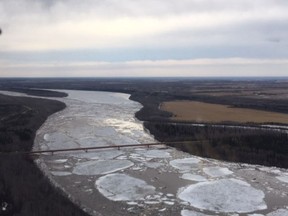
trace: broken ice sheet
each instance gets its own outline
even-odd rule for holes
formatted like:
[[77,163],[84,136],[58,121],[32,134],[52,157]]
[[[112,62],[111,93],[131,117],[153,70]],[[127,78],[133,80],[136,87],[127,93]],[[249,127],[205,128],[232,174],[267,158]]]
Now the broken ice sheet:
[[287,183],[288,183],[288,175],[283,175],[281,176],[277,176],[276,178],[281,181]]
[[164,164],[157,162],[145,162],[144,164],[146,167],[156,169],[162,166]]
[[288,214],[288,209],[279,209],[266,215],[267,216],[287,216]]
[[151,185],[149,185],[143,180],[129,176],[130,175],[116,173],[100,177],[95,183],[96,188],[97,188],[102,195],[111,200],[116,201],[131,201],[144,200],[145,196],[151,195],[155,193],[155,187]]
[[232,174],[233,172],[228,169],[229,168],[215,167],[207,167],[203,168],[203,171],[208,175],[212,177],[221,177],[223,176]]
[[185,158],[183,159],[177,159],[170,161],[170,165],[177,169],[182,170],[188,170],[188,171],[194,168],[195,168],[200,161],[199,159],[195,158]]
[[184,173],[181,177],[182,179],[194,181],[200,182],[202,181],[206,181],[208,180],[204,177],[199,175],[188,173]]
[[267,208],[267,207],[264,201],[265,194],[261,191],[254,188],[249,184],[243,181],[235,179],[223,179],[209,182],[199,183],[180,189],[178,193],[178,197],[182,200],[189,202],[192,206],[201,209],[219,212],[223,212],[230,213],[228,212],[246,213],[258,210],[262,210]]
[[134,163],[128,160],[102,160],[98,161],[90,161],[77,164],[73,170],[73,174],[82,175],[93,175],[106,174],[118,171],[124,169],[128,168],[134,165]]
[[211,216],[213,215],[209,215],[193,211],[187,210],[182,210],[181,212],[181,216]]
[[78,158],[95,159],[102,159],[100,160],[109,159],[113,159],[123,154],[124,154],[124,152],[119,150],[109,150],[105,149],[107,150],[102,150],[98,151],[90,152],[85,153],[85,152],[70,154],[74,157]]
[[55,176],[67,176],[73,174],[71,172],[61,171],[51,171],[51,174]]
[[137,151],[137,153],[149,158],[167,158],[171,157],[170,153],[164,150],[161,150],[154,149],[150,150],[147,150]]

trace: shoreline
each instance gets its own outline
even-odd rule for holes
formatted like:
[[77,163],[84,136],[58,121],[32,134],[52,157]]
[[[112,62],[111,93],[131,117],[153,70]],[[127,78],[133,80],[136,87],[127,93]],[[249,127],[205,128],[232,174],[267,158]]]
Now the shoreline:
[[[4,174],[0,176],[0,200],[2,204],[6,202],[7,208],[0,210],[0,215],[30,216],[33,215],[61,216],[80,215],[87,216],[79,207],[72,203],[64,196],[63,192],[52,186],[47,178],[33,161],[33,160],[25,155],[15,155],[1,155],[0,160],[0,172]],[[37,131],[47,119],[51,115],[65,108],[65,104],[55,100],[24,97],[14,97],[0,94],[1,101],[0,102],[1,107],[5,107],[11,111],[10,104],[17,108],[24,106],[29,107],[30,111],[24,114],[16,111],[8,118],[0,122],[1,128],[4,132],[8,130],[7,134],[10,138],[9,145],[0,145],[1,151],[30,151],[33,145],[35,136]],[[2,116],[8,116],[4,109],[0,114]],[[22,130],[24,135],[19,134]]]
[[[244,163],[273,167],[288,168],[288,157],[286,153],[288,150],[284,144],[288,141],[287,130],[287,125],[279,123],[270,124],[230,122],[218,123],[202,123],[190,121],[180,121],[172,119],[173,113],[165,111],[159,109],[159,105],[168,98],[164,98],[148,100],[143,95],[135,93],[128,99],[139,102],[143,107],[134,115],[138,120],[143,121],[143,125],[146,131],[154,137],[157,141],[162,142],[181,151],[189,153],[192,155],[229,162]],[[204,140],[196,145],[192,140]],[[177,144],[177,141],[181,142],[191,140],[193,142],[181,143]],[[155,114],[150,117],[149,113]],[[200,136],[195,134],[196,130]],[[232,139],[236,137],[236,142]],[[173,144],[168,142],[176,142]],[[280,151],[280,146],[283,150]]]

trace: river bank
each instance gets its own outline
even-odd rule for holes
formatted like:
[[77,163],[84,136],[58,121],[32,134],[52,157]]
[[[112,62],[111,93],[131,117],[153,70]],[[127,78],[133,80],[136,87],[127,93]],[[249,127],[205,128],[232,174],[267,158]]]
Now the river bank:
[[0,174],[0,215],[29,216],[43,216],[65,216],[78,215],[85,216],[86,214],[75,205],[70,202],[62,192],[54,188],[46,177],[39,169],[30,157],[19,154],[9,154],[6,152],[13,152],[30,151],[33,145],[36,132],[43,123],[47,120],[48,116],[65,108],[65,104],[58,101],[32,98],[26,97],[14,97],[0,94]]

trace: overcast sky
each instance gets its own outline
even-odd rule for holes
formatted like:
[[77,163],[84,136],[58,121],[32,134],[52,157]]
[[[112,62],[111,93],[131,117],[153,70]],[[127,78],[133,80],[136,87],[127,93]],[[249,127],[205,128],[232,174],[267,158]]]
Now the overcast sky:
[[180,76],[288,76],[288,0],[282,0],[80,0],[0,0],[0,27],[3,33],[0,37],[0,77],[32,77],[39,76],[43,77],[88,76]]

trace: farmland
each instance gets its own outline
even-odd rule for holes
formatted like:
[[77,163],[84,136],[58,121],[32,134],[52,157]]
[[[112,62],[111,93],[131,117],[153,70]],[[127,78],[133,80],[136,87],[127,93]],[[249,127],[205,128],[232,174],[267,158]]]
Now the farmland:
[[256,123],[279,123],[288,124],[288,115],[280,113],[264,111],[252,109],[242,108],[237,108],[225,105],[206,103],[195,101],[169,101],[161,104],[161,109],[165,111],[173,113],[172,119],[175,120],[185,121],[213,123],[231,122],[242,123],[247,123],[251,122]]

